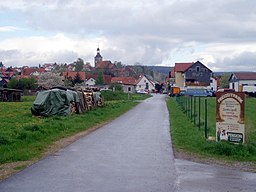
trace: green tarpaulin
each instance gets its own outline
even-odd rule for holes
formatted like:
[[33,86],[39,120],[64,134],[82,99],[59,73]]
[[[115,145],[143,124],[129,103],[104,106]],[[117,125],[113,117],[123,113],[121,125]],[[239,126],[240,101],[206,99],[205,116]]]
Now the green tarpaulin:
[[79,102],[79,100],[78,96],[76,92],[71,90],[53,89],[45,91],[39,92],[32,106],[31,111],[33,115],[43,116],[62,115],[69,115],[71,112],[71,103],[75,103],[74,104]]

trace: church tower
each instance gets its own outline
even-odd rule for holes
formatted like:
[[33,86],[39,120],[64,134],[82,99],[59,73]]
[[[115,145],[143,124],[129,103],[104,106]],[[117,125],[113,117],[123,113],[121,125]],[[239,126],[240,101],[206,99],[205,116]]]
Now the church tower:
[[95,66],[96,68],[97,64],[103,60],[103,58],[100,54],[100,50],[98,46],[97,51],[97,53],[95,57],[94,56],[94,61]]

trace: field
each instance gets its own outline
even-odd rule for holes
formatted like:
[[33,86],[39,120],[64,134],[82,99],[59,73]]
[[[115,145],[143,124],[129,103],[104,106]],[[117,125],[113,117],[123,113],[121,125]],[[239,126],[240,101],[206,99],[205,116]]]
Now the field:
[[[198,115],[199,108],[198,107],[198,100],[195,109],[195,119],[193,113],[187,112],[182,105],[179,105],[175,98],[170,98],[167,102],[170,114],[171,130],[172,137],[174,145],[179,149],[187,151],[205,156],[221,159],[227,160],[256,162],[256,117],[255,119],[256,111],[256,99],[247,97],[246,100],[245,120],[246,128],[246,144],[242,145],[242,144],[237,145],[224,142],[217,142],[206,139],[204,125],[205,125],[204,110],[204,103],[205,99],[202,99],[200,105],[201,111],[201,117],[200,121]],[[216,98],[207,98],[207,103],[208,108],[207,113],[207,138],[211,137],[215,137],[215,130],[216,122],[215,124],[216,114]],[[200,122],[200,129],[199,126],[199,122]]]
[[111,92],[102,94],[107,97],[105,106],[88,111],[83,114],[75,114],[68,116],[56,116],[44,118],[45,117],[36,117],[32,116],[30,109],[35,98],[32,96],[23,97],[21,102],[0,102],[0,115],[1,119],[0,136],[0,164],[21,161],[25,161],[41,157],[54,142],[66,137],[70,136],[113,119],[135,106],[139,102],[134,102],[134,100],[144,99],[148,97],[144,95],[132,95],[132,98],[126,94],[122,93],[114,93]]

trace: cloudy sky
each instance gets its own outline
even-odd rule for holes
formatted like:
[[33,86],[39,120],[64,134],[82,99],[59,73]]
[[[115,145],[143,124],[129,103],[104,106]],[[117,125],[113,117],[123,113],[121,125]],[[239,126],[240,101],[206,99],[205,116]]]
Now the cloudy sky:
[[194,62],[198,60],[214,71],[256,71],[256,0],[216,0],[212,1],[200,0],[94,0],[0,0],[0,60],[6,66],[20,66],[24,65],[35,66],[39,64],[55,62],[60,63],[70,63],[80,58],[94,65],[93,61],[98,45],[101,50],[101,54],[105,60],[120,61],[124,64],[131,65],[137,63],[145,65],[158,65],[173,66],[175,62]]

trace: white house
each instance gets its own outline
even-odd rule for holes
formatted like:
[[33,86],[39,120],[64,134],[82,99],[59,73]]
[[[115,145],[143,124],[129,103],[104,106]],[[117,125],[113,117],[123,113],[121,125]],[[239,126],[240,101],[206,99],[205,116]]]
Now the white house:
[[233,73],[232,73],[229,79],[229,87],[230,89],[234,89],[236,91],[243,91],[243,86],[256,86],[256,72],[235,72]]
[[155,86],[152,81],[149,80],[146,76],[142,75],[141,75],[139,79],[137,80],[136,85],[136,91],[141,90],[147,90],[151,91],[155,89]]
[[218,86],[217,82],[217,78],[211,77],[210,80],[210,87],[209,88],[214,91],[217,91]]
[[94,86],[96,84],[96,80],[95,79],[91,77],[91,78],[88,79],[83,83],[87,86]]

